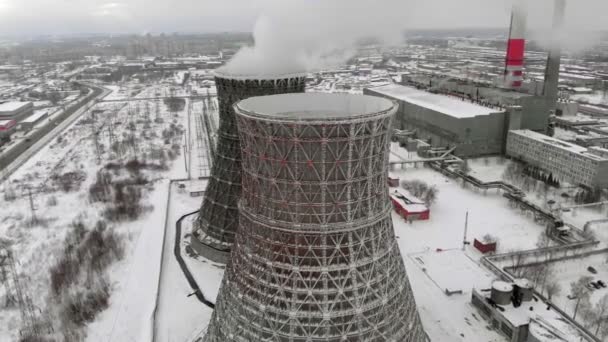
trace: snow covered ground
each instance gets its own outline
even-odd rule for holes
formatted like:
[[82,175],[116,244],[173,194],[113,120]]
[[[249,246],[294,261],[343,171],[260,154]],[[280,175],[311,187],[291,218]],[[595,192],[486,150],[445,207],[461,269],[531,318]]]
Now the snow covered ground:
[[[35,306],[44,312],[49,299],[49,270],[57,261],[63,246],[63,241],[73,222],[80,221],[91,227],[102,216],[103,205],[89,202],[88,189],[95,182],[97,170],[108,162],[124,161],[165,148],[163,134],[172,122],[185,128],[185,110],[172,117],[162,102],[159,107],[164,123],[152,123],[147,137],[142,136],[137,144],[125,144],[124,154],[118,158],[109,154],[110,141],[121,142],[129,136],[129,126],[136,127],[136,132],[141,133],[142,118],[133,116],[137,107],[141,117],[145,103],[154,111],[155,101],[140,101],[127,105],[119,103],[100,103],[94,108],[103,110],[97,117],[95,130],[89,114],[85,114],[58,137],[42,149],[18,169],[2,187],[3,194],[14,193],[17,199],[9,201],[0,197],[0,236],[12,245],[21,279]],[[169,171],[147,171],[146,175],[152,180],[150,191],[143,199],[147,208],[154,208],[135,221],[112,224],[114,231],[125,238],[125,257],[107,270],[112,289],[109,306],[87,328],[88,341],[103,341],[134,340],[149,341],[152,335],[154,309],[159,277],[169,178],[183,178],[185,174],[183,156],[169,163]],[[15,341],[21,323],[17,310],[0,308],[0,341]],[[79,180],[74,188],[66,192],[61,190],[61,184],[51,176],[74,172]],[[28,188],[32,189],[33,204],[38,223],[26,228],[25,223],[33,217],[30,205]],[[101,161],[97,161],[93,131],[99,132],[98,141],[102,148]],[[145,89],[136,97],[148,97],[156,91],[158,86]],[[55,322],[56,317],[50,314],[45,318]],[[118,87],[114,87],[114,98],[118,98]],[[108,129],[108,122],[113,122],[113,130]]]
[[591,94],[585,94],[571,95],[570,99],[594,105],[608,105],[608,95],[602,91],[597,91]]
[[[400,235],[399,243],[424,328],[432,341],[451,342],[477,341],[490,342],[503,342],[507,340],[491,328],[489,324],[470,303],[473,286],[485,286],[490,284],[493,276],[476,264],[460,250],[453,250],[440,252],[430,251],[406,255],[407,246],[401,242],[406,240],[401,226],[395,223],[396,234]],[[443,288],[438,283],[453,289],[461,288],[464,293],[447,296]]]
[[498,238],[498,252],[507,252],[513,250],[533,249],[539,235],[544,231],[544,227],[534,222],[533,218],[518,210],[509,208],[508,202],[501,194],[494,191],[478,191],[473,188],[463,188],[461,181],[449,179],[439,173],[427,168],[418,168],[411,167],[404,169],[397,169],[391,173],[406,180],[419,180],[436,187],[438,191],[437,202],[431,206],[430,221],[418,221],[408,224],[394,213],[394,220],[402,229],[406,229],[407,233],[400,234],[405,241],[406,252],[410,253],[428,250],[460,248],[463,240],[465,223],[465,215],[468,211],[468,241],[490,234]]
[[[189,342],[191,337],[199,333],[207,324],[211,317],[212,310],[197,300],[195,296],[191,295],[193,291],[186,279],[174,255],[175,237],[175,224],[180,217],[198,209],[201,203],[202,197],[192,197],[183,189],[178,189],[178,184],[174,183],[171,192],[171,196],[166,233],[162,268],[157,306],[155,316],[155,330],[154,341],[161,342],[179,341]],[[221,276],[216,276],[198,283],[206,287],[219,288]],[[205,277],[206,273],[204,269],[201,274],[196,276]],[[186,189],[190,188],[189,182],[179,182],[187,185]],[[183,256],[190,266],[192,261]],[[187,228],[183,227],[182,232],[187,234]],[[197,270],[206,266],[201,264]]]

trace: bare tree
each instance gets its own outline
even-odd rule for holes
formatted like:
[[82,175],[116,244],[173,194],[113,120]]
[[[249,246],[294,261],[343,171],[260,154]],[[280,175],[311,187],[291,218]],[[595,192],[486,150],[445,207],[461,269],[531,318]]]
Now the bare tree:
[[545,232],[543,232],[545,231],[541,232],[537,240],[536,245],[539,249],[542,248],[546,248],[550,246],[551,244],[551,240]]
[[436,202],[438,192],[439,192],[436,186],[430,186],[424,195],[424,201],[427,206],[430,206],[435,203],[435,200]]
[[606,294],[598,301],[593,309],[593,315],[594,317],[593,322],[596,326],[595,335],[597,336],[599,332],[601,327],[608,317],[607,318],[608,312],[608,294]]
[[584,299],[588,300],[589,296],[589,290],[587,286],[592,280],[592,276],[584,276],[575,281],[570,284],[570,293],[572,297],[576,298],[576,302],[573,314],[573,320],[575,320],[581,303]]
[[545,288],[547,296],[548,301],[551,302],[552,298],[560,294],[562,289],[560,284],[552,279],[553,278],[552,276],[548,284],[546,284]]

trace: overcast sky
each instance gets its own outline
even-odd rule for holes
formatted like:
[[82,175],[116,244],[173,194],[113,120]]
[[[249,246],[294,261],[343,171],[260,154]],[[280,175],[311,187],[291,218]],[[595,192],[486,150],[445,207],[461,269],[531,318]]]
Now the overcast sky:
[[[251,31],[259,15],[280,3],[286,15],[297,15],[284,8],[291,0],[0,0],[0,35],[27,34],[101,33],[192,32]],[[511,0],[402,0],[398,8],[391,8],[389,0],[350,0],[353,7],[362,2],[377,4],[377,10],[381,13],[389,13],[392,21],[396,12],[403,13],[403,20],[408,28],[508,27]],[[586,30],[608,29],[608,22],[605,18],[608,11],[608,0],[568,0],[568,24]],[[548,25],[552,9],[552,0],[527,0],[530,4],[530,21],[532,27],[542,27]],[[307,0],[313,3],[321,1],[330,3],[334,0]]]

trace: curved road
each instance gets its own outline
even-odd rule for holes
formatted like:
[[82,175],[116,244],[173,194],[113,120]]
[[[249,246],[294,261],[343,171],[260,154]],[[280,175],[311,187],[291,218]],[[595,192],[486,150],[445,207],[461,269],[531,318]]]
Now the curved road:
[[55,119],[44,126],[32,132],[27,136],[28,142],[24,139],[19,142],[14,146],[0,155],[0,181],[6,179],[43,147],[60,134],[83,114],[96,104],[99,100],[111,93],[111,90],[90,84],[83,84],[93,90],[93,91],[78,103],[68,108]]

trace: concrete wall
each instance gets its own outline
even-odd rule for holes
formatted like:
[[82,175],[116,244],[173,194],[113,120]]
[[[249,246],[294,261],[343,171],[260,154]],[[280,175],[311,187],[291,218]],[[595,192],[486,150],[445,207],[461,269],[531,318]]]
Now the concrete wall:
[[[394,128],[416,131],[419,139],[430,140],[432,146],[441,147],[451,147],[458,146],[454,153],[458,156],[467,157],[503,153],[505,138],[505,128],[508,123],[505,120],[505,113],[496,113],[466,118],[459,118],[448,115],[420,106],[398,100],[399,106],[394,123]],[[390,98],[377,93],[370,89],[365,89],[364,94]]]

